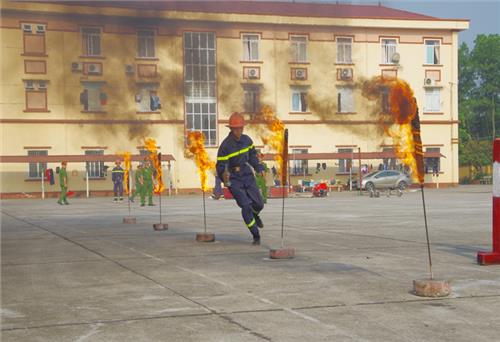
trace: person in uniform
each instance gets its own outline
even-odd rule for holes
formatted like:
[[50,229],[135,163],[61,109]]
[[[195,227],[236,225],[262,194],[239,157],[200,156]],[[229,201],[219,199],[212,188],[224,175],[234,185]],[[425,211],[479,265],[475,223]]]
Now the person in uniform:
[[256,183],[254,172],[262,175],[263,168],[258,159],[256,151],[251,138],[243,133],[245,123],[242,115],[236,112],[231,115],[228,126],[231,131],[221,144],[218,150],[216,169],[217,174],[223,181],[235,199],[238,205],[241,209],[243,220],[253,236],[253,245],[260,245],[260,236],[259,229],[264,227],[263,223],[259,215],[264,206],[263,200],[259,189]]
[[154,206],[153,199],[152,200],[153,194],[153,185],[154,187],[153,171],[150,160],[146,157],[142,170],[141,175],[139,179],[141,188],[141,206],[145,206],[145,201],[146,195],[148,198],[148,206]]
[[137,167],[134,177],[135,179],[135,191],[131,194],[130,199],[131,202],[134,202],[135,197],[138,195],[140,196],[142,191],[141,182],[140,184],[140,179],[142,172],[142,166],[140,163]]
[[124,171],[119,160],[116,160],[115,165],[115,166],[112,170],[112,180],[114,187],[113,186],[114,196],[114,202],[117,204],[118,200],[123,201],[123,189]]
[[256,182],[259,189],[260,190],[264,205],[266,203],[267,203],[268,194],[268,190],[266,182],[266,174],[269,170],[266,164],[263,160],[264,156],[262,153],[258,153],[259,162],[261,163],[263,171],[262,173],[256,173]]
[[68,205],[67,197],[68,181],[67,172],[66,170],[67,164],[66,160],[61,163],[61,167],[59,171],[59,179],[61,190],[60,196],[59,197],[58,204],[63,205],[63,204]]

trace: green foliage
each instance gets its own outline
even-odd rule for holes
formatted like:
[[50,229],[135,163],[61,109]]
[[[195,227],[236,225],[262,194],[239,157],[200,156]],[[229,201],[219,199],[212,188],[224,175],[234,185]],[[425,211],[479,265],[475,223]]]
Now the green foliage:
[[495,137],[499,136],[497,132],[500,128],[500,114],[498,109],[500,102],[500,35],[496,34],[490,35],[478,35],[475,40],[475,45],[471,51],[464,42],[460,47],[458,52],[459,86],[458,92],[460,124],[459,129],[459,156],[461,165],[471,165],[475,167],[477,172],[481,172],[481,166],[491,164],[491,140]]

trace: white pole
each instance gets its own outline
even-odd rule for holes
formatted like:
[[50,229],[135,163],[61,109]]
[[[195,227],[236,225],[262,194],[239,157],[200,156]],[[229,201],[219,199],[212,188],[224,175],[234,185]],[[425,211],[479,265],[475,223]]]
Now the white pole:
[[45,170],[41,170],[43,171],[41,177],[41,185],[42,195],[42,199],[45,199],[45,188],[44,184],[45,178],[44,180],[45,176]]
[[86,174],[86,197],[89,198],[89,174],[88,169],[87,167]]

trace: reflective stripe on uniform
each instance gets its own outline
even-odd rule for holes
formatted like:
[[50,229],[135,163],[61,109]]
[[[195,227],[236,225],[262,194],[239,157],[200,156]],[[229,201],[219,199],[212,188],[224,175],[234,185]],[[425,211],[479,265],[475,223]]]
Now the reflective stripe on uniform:
[[124,173],[124,170],[112,170],[112,173]]
[[247,223],[247,227],[250,228],[256,223],[255,218],[248,224]]
[[247,152],[255,146],[253,144],[249,146],[240,150],[225,156],[218,157],[217,160],[220,161],[224,161],[229,160],[229,159],[239,155]]

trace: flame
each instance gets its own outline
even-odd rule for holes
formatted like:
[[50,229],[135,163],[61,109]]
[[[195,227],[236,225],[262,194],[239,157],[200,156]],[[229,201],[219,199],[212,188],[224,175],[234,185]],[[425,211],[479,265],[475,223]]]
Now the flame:
[[123,157],[125,170],[124,171],[124,176],[125,190],[126,194],[130,194],[129,182],[129,178],[131,166],[131,153],[129,152],[126,152],[118,154]]
[[274,158],[277,163],[278,169],[278,173],[281,180],[283,177],[283,170],[287,168],[283,164],[283,149],[284,135],[285,127],[282,121],[280,120],[269,106],[264,106],[260,115],[259,118],[261,120],[265,123],[266,127],[260,127],[259,136],[265,145],[269,147],[272,150],[276,151]]
[[150,152],[149,158],[151,159],[154,168],[156,172],[156,184],[153,191],[157,194],[161,194],[165,189],[162,177],[161,158],[161,154],[157,152],[157,147],[156,142],[153,138],[147,138],[144,142],[144,146],[146,150]]
[[410,168],[412,179],[422,184],[424,180],[423,167],[423,160],[422,145],[420,135],[420,126],[418,118],[418,111],[413,91],[407,82],[399,79],[391,78],[383,78],[379,76],[368,81],[364,82],[362,91],[364,96],[372,100],[380,101],[381,95],[384,88],[388,90],[388,100],[389,112],[391,120],[387,122],[387,118],[381,118],[381,122],[384,128],[385,133],[392,138],[396,156],[400,159],[403,164]]
[[203,133],[198,131],[192,131],[188,133],[187,138],[188,141],[187,148],[190,153],[191,154],[187,154],[188,158],[194,159],[195,162],[198,168],[198,172],[200,177],[201,187],[204,192],[208,190],[207,181],[207,171],[215,168],[215,162],[210,159],[205,148],[205,137]]

